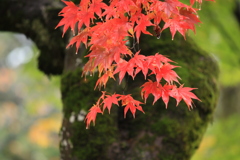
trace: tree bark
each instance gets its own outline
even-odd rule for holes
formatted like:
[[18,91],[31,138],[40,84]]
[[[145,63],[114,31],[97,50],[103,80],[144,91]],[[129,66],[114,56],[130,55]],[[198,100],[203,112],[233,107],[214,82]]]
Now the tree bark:
[[[64,160],[169,160],[189,160],[193,153],[197,149],[208,124],[213,119],[213,112],[216,105],[218,94],[217,84],[218,68],[212,57],[208,54],[201,50],[189,39],[185,41],[181,36],[177,35],[172,42],[170,35],[166,30],[159,41],[156,37],[142,36],[140,45],[141,53],[148,55],[158,53],[168,56],[182,67],[175,69],[186,86],[198,88],[195,93],[203,102],[194,101],[195,105],[194,109],[189,111],[185,104],[181,103],[176,107],[176,101],[170,100],[168,110],[160,99],[153,107],[150,101],[144,106],[145,114],[137,112],[135,120],[129,113],[125,119],[123,116],[123,108],[114,106],[110,114],[98,115],[96,125],[87,130],[85,128],[84,117],[89,108],[95,103],[99,96],[100,92],[93,90],[97,76],[87,77],[87,80],[81,77],[82,70],[81,63],[81,55],[68,54],[66,57],[65,54],[71,50],[66,51],[65,47],[69,38],[62,39],[62,34],[60,29],[54,30],[59,20],[57,15],[61,8],[61,4],[55,1],[47,0],[21,0],[16,2],[13,0],[1,0],[0,11],[3,16],[0,25],[0,30],[23,33],[34,41],[40,50],[39,63],[39,69],[49,75],[62,75],[61,82],[61,88],[63,107],[63,118],[62,127],[60,132],[61,138],[60,146],[61,158]],[[130,77],[124,80],[125,85],[117,87],[118,82],[111,81],[106,90],[112,92],[131,94],[141,100],[139,86],[143,85],[144,79],[140,74],[133,82]]]

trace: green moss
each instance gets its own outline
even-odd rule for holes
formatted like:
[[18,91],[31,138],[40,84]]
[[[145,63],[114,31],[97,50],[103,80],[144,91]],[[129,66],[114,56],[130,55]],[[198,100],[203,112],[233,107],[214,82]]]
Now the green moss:
[[[70,141],[71,141],[73,145],[73,149],[71,151],[71,156],[78,159],[89,160],[99,160],[106,159],[104,153],[107,149],[109,145],[116,141],[117,134],[116,133],[116,110],[112,109],[110,115],[106,113],[104,115],[98,114],[96,122],[97,126],[91,126],[90,129],[86,130],[86,124],[82,121],[76,121],[73,123],[68,123],[68,127],[71,133]],[[100,91],[94,91],[93,89],[95,85],[96,80],[97,76],[90,77],[86,80],[81,76],[82,72],[80,68],[75,71],[69,72],[64,74],[62,78],[61,86],[63,106],[64,118],[69,120],[71,115],[74,113],[78,115],[81,111],[87,112],[90,107],[96,102],[100,95]]]
[[[67,105],[71,104],[71,107],[64,107],[64,113],[68,115],[66,116],[70,116],[71,112],[78,112],[82,109],[86,111],[90,108],[87,106],[90,106],[96,102],[96,98],[94,100],[94,97],[97,97],[99,94],[98,92],[94,92],[90,90],[94,88],[94,79],[96,80],[96,78],[93,78],[90,81],[89,79],[85,80],[81,75],[82,73],[81,69],[78,69],[77,71],[65,73],[62,78],[62,83],[61,87],[63,99],[63,103]],[[81,106],[81,108],[80,107],[78,106]]]
[[90,129],[86,130],[85,127],[85,123],[81,122],[79,122],[73,123],[71,127],[73,131],[71,138],[72,143],[73,141],[73,145],[74,149],[72,151],[72,156],[75,157],[81,157],[81,159],[87,159],[85,160],[92,159],[100,160],[102,159],[106,159],[104,154],[103,153],[107,151],[107,146],[115,141],[116,141],[116,129],[114,123],[112,119],[112,116],[105,114],[107,115],[101,116],[99,115],[97,120],[97,124],[94,128],[93,125]]

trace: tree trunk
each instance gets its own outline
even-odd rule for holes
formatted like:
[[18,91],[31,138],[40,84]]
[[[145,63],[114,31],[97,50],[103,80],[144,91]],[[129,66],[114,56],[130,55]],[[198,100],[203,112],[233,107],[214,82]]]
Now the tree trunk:
[[[213,112],[216,105],[218,94],[217,84],[218,68],[212,57],[197,47],[190,39],[185,40],[178,34],[172,42],[170,35],[166,30],[160,39],[156,39],[156,37],[142,36],[140,43],[141,53],[148,55],[158,53],[168,56],[182,67],[175,69],[186,86],[198,88],[195,93],[203,102],[194,101],[195,105],[194,109],[189,111],[186,105],[181,102],[177,108],[175,100],[170,100],[168,109],[165,109],[164,103],[160,100],[152,107],[151,100],[143,107],[145,114],[137,112],[135,120],[129,113],[124,119],[122,107],[114,106],[110,115],[106,112],[103,116],[99,114],[96,121],[96,126],[91,126],[90,129],[86,130],[84,118],[89,108],[95,103],[101,92],[93,90],[98,75],[85,79],[81,77],[82,67],[81,59],[82,55],[66,54],[65,46],[68,40],[60,38],[62,34],[60,29],[54,30],[59,18],[56,14],[60,11],[61,5],[54,1],[48,0],[24,0],[14,3],[14,0],[1,0],[0,9],[2,13],[4,23],[0,23],[0,30],[24,33],[34,41],[41,52],[39,58],[39,68],[48,75],[52,75],[61,74],[61,88],[63,107],[63,116],[62,127],[60,132],[61,138],[60,146],[61,158],[64,160],[189,160],[193,153],[197,149],[208,124],[213,119]],[[133,82],[131,77],[124,79],[124,86],[117,86],[118,82],[111,81],[106,90],[112,93],[120,93],[131,94],[141,100],[139,87],[143,84],[144,80],[143,76],[137,76]]]

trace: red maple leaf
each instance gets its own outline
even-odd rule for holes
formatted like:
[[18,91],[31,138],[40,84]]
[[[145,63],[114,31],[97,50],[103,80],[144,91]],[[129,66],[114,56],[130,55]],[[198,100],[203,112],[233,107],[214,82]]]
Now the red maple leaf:
[[128,62],[122,59],[120,62],[120,63],[117,64],[117,67],[113,74],[115,74],[119,72],[119,84],[120,84],[126,73],[127,73],[133,77],[134,79],[134,74],[133,76],[134,70],[134,65],[136,64]]
[[83,25],[83,24],[87,27],[91,26],[90,25],[90,21],[94,21],[92,20],[95,19],[94,12],[92,12],[89,10],[84,11],[84,10],[82,11],[78,11],[78,15],[77,13],[78,17],[77,16],[78,20],[78,29],[81,29]]
[[103,12],[102,16],[106,16],[105,19],[108,20],[114,17],[117,17],[117,14],[116,9],[113,9],[114,7],[112,4],[111,5],[106,7],[105,11]]
[[165,56],[162,55],[158,53],[154,54],[156,55],[149,56],[147,57],[148,61],[148,63],[153,63],[157,65],[161,63],[175,62],[171,60]]
[[146,66],[147,64],[148,63],[144,60],[146,60],[146,56],[139,54],[140,52],[139,50],[136,54],[135,52],[134,58],[133,56],[129,61],[129,64],[132,64],[133,67],[136,67],[135,71],[133,75],[133,80],[136,75],[137,74],[141,71],[142,71],[146,79],[146,76],[148,72],[148,66]]
[[[91,53],[84,57],[88,57],[90,58],[89,61],[91,61],[89,65],[93,66],[93,68],[99,67],[98,68],[100,73],[100,75],[103,70],[107,71],[107,69],[110,69],[114,60],[114,53],[108,52],[110,51],[106,48],[102,46],[93,45],[95,46],[91,46],[90,50],[91,49],[92,50]],[[84,67],[84,72],[87,72],[86,64]]]
[[188,24],[184,22],[184,18],[185,20],[184,16],[181,16],[177,15],[173,17],[174,18],[169,19],[166,21],[164,26],[162,30],[163,30],[169,27],[170,29],[170,31],[172,35],[172,39],[173,39],[177,31],[182,34],[182,35],[185,39],[185,34],[187,30],[187,29],[191,29],[189,25]]
[[112,0],[111,6],[112,4],[116,9],[116,13],[117,11],[118,15],[125,15],[123,14],[128,13],[134,10],[134,11],[138,8],[133,0]]
[[177,4],[176,2],[179,0],[175,1],[177,0],[164,0],[166,1],[158,4],[160,4],[159,7],[161,7],[164,12],[167,16],[168,17],[170,17],[172,13],[176,14],[178,13]]
[[77,36],[73,37],[69,43],[66,48],[69,48],[67,47],[74,45],[72,44],[77,43],[75,44],[76,46],[76,50],[77,52],[80,46],[81,42],[85,44],[85,47],[89,46],[87,44],[88,36],[92,35],[91,34],[91,31],[90,33],[89,28],[86,28],[80,32]]
[[103,106],[103,112],[107,107],[110,115],[110,110],[112,106],[112,104],[120,105],[118,103],[118,97],[121,95],[117,94],[113,94],[112,96],[108,95],[105,96],[107,96],[103,101],[104,105]]
[[141,106],[139,105],[143,103],[139,101],[138,101],[134,99],[133,99],[131,95],[120,95],[122,96],[118,99],[122,101],[122,105],[125,106],[124,111],[124,116],[126,119],[126,114],[129,109],[133,115],[134,119],[135,117],[136,110],[138,110],[144,113],[144,112]]
[[96,89],[97,85],[98,86],[100,90],[101,86],[107,87],[106,86],[107,82],[109,78],[113,78],[115,81],[115,79],[111,70],[107,71],[107,72],[103,74],[104,75],[100,77],[97,81],[94,89]]
[[78,16],[77,16],[79,9],[79,7],[74,4],[74,3],[70,1],[68,2],[69,1],[64,1],[62,0],[62,2],[63,2],[68,6],[66,6],[60,11],[59,15],[63,17],[56,27],[56,28],[60,26],[64,25],[63,29],[63,33],[62,37],[63,36],[69,27],[70,27],[73,32],[74,32],[74,30],[75,26],[78,21]]
[[156,82],[152,82],[151,80],[148,80],[148,82],[146,82],[141,86],[142,88],[141,93],[142,97],[145,101],[146,104],[146,99],[148,98],[149,94],[151,94],[155,97],[154,98],[153,104],[156,104],[155,103],[158,99],[162,98],[162,99],[164,102],[166,106],[166,109],[169,101],[169,98],[171,90],[173,87],[173,85],[165,84],[163,87],[160,83]]
[[140,15],[142,16],[139,16],[137,21],[136,22],[137,24],[135,28],[134,29],[134,30],[136,33],[137,42],[139,43],[139,40],[141,32],[145,34],[153,35],[145,29],[147,28],[145,27],[149,26],[153,26],[153,25],[150,21],[148,17],[149,16],[147,16],[143,14]]
[[89,113],[87,114],[85,119],[86,123],[86,128],[87,130],[90,126],[91,121],[93,121],[94,126],[95,125],[95,121],[96,119],[97,113],[103,113],[98,105],[94,105],[94,106],[90,108]]
[[156,69],[160,69],[164,64],[169,62],[173,62],[173,61],[160,54],[156,53],[155,55],[149,56],[148,56],[146,60],[148,64],[147,67],[154,72]]
[[161,89],[162,88],[161,84],[156,82],[152,82],[151,80],[148,80],[148,82],[146,82],[141,86],[142,88],[141,93],[143,100],[144,98],[145,104],[148,97],[150,93],[151,94],[155,97],[154,98],[153,105],[160,97],[161,99],[162,94]]
[[155,68],[154,71],[153,69],[151,74],[155,74],[156,75],[156,79],[158,83],[160,82],[163,77],[168,83],[172,84],[173,82],[174,81],[178,83],[179,83],[178,78],[180,79],[180,78],[175,71],[171,70],[173,69],[177,67],[177,66],[172,65],[168,63],[167,63],[163,65],[159,68]]
[[162,88],[162,99],[165,104],[166,108],[168,107],[169,97],[170,97],[171,89],[172,89],[174,85],[165,84]]
[[184,16],[183,24],[184,22],[186,27],[187,26],[186,28],[193,30],[195,34],[195,24],[201,23],[201,21],[199,19],[197,13],[196,15],[196,10],[192,9],[181,8],[179,12],[180,12],[180,14]]
[[170,96],[176,99],[177,103],[177,106],[182,99],[184,100],[184,101],[187,105],[189,109],[189,111],[192,107],[192,99],[196,99],[200,101],[202,101],[193,93],[189,91],[193,91],[191,90],[195,89],[197,88],[183,87],[183,86],[182,84],[179,88],[175,87],[174,86],[171,92],[170,91]]
[[89,10],[90,12],[94,12],[100,17],[102,17],[102,10],[107,8],[107,5],[101,1],[104,1],[102,0],[91,0],[92,2],[90,5]]

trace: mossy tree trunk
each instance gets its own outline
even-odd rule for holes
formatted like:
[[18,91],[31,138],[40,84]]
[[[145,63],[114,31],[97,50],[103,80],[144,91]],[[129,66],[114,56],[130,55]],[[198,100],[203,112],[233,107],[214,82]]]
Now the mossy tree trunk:
[[[193,44],[190,39],[185,40],[178,34],[173,42],[167,30],[160,40],[149,36],[142,36],[140,47],[142,53],[148,55],[158,53],[168,56],[182,67],[175,69],[182,79],[181,82],[190,87],[199,88],[194,92],[203,102],[194,101],[195,105],[194,109],[189,111],[185,104],[181,103],[176,107],[176,101],[170,100],[168,110],[160,99],[153,107],[150,100],[144,107],[145,114],[137,112],[135,120],[130,114],[123,118],[123,107],[114,106],[110,115],[107,112],[102,115],[98,115],[96,125],[87,130],[85,128],[84,117],[90,107],[95,103],[101,92],[93,90],[97,76],[89,77],[85,80],[81,76],[82,68],[80,64],[82,55],[66,54],[65,47],[67,39],[61,39],[61,30],[53,30],[59,20],[57,14],[61,8],[56,1],[46,0],[35,0],[34,3],[30,0],[20,1],[16,4],[11,0],[1,0],[0,10],[4,12],[4,23],[0,23],[0,30],[24,33],[34,41],[41,51],[39,59],[40,69],[48,75],[62,74],[61,87],[63,107],[63,118],[62,127],[60,133],[61,137],[60,148],[61,156],[63,160],[189,160],[193,153],[197,149],[208,124],[212,120],[213,114],[217,99],[217,82],[218,68],[212,58],[206,53]],[[117,86],[118,82],[110,82],[106,90],[112,92],[131,94],[136,98],[140,100],[139,86],[144,82],[143,76],[139,75],[133,82],[130,77],[124,80],[124,86]],[[25,3],[25,5],[19,7],[19,3]],[[19,14],[12,14],[18,10]],[[25,8],[30,5],[30,8]]]

